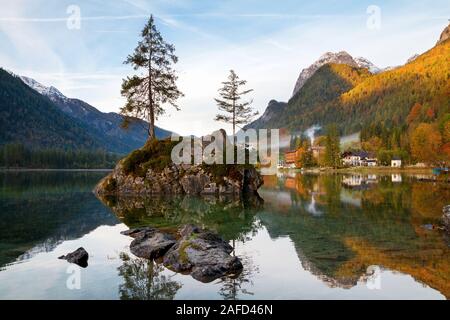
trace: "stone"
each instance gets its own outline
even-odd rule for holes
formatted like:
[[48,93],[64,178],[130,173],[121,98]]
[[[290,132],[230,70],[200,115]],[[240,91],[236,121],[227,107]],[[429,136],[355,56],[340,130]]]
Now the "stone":
[[190,165],[192,166],[170,164],[159,172],[149,168],[143,177],[137,177],[125,173],[120,161],[115,169],[107,176],[101,180],[95,188],[93,192],[99,196],[138,196],[178,194],[197,195],[209,195],[214,194],[222,195],[226,194],[231,195],[240,195],[246,193],[254,194],[264,181],[255,168],[240,168],[235,170],[239,173],[229,177],[225,175],[220,183],[216,182],[217,178],[210,173],[203,170],[200,165]]
[[157,259],[163,256],[176,242],[175,237],[167,233],[162,232],[150,227],[147,228],[141,228],[130,230],[122,234],[125,234],[135,238],[130,245],[130,251],[136,256],[141,258],[150,259]]
[[71,263],[77,264],[81,267],[86,268],[88,265],[88,261],[89,255],[87,251],[83,248],[81,247],[76,250],[66,255],[61,256],[57,259],[62,259],[66,260]]
[[197,234],[203,231],[201,228],[192,224],[188,224],[181,227],[178,232],[181,237],[184,238],[189,237],[194,234]]
[[257,194],[257,190],[263,185],[263,179],[261,175],[254,169],[245,169],[244,171],[243,192],[247,194]]
[[197,280],[203,282],[210,282],[218,278],[228,275],[240,273],[243,267],[239,259],[229,254],[234,250],[231,246],[216,234],[213,233],[192,225],[186,225],[179,232],[181,238],[166,254],[163,259],[163,262],[166,267],[177,272],[190,272],[192,277]]
[[210,183],[210,177],[205,174],[201,173],[191,175],[187,175],[182,178],[181,177],[180,183],[185,193],[189,195],[196,195],[202,193],[202,192],[205,187],[205,185],[209,185]]
[[152,227],[140,227],[138,228],[131,229],[124,231],[122,231],[121,234],[127,236],[134,238],[136,238],[144,234],[148,234],[156,231],[156,229]]

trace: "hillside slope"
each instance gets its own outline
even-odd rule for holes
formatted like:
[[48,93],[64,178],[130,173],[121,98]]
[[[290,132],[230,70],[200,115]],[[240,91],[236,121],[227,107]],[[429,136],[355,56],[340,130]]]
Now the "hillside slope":
[[[261,121],[257,122],[257,128],[287,128],[293,131],[305,130],[313,125],[319,125],[324,126],[330,123],[336,123],[342,134],[351,134],[374,124],[381,124],[385,127],[407,127],[407,118],[413,106],[418,103],[423,106],[423,113],[428,113],[430,122],[438,122],[448,115],[450,106],[450,40],[444,40],[430,50],[403,66],[377,74],[372,74],[368,70],[341,64],[327,64],[318,69],[311,78],[307,80],[299,92],[290,99],[287,106],[277,113],[272,115],[270,120],[265,122]],[[247,127],[255,127],[253,123]]]
[[89,128],[85,125],[68,116],[62,112],[48,99],[30,88],[17,78],[0,68],[0,146],[9,143],[20,143],[31,148],[54,148],[56,147],[64,149],[98,149],[102,148],[102,144],[100,140],[89,133]]
[[[125,129],[121,128],[123,117],[115,112],[103,113],[91,105],[81,100],[66,97],[57,89],[51,86],[47,87],[32,79],[27,77],[21,76],[20,78],[30,87],[48,98],[62,111],[66,114],[80,121],[89,127],[91,133],[96,135],[102,142],[105,149],[115,152],[124,153],[128,153],[135,149],[142,147],[145,143],[147,139],[147,123],[142,120],[138,120],[130,124],[129,128]],[[155,131],[157,138],[165,138],[170,136],[171,132],[160,128],[156,126]]]
[[443,118],[450,110],[450,41],[446,41],[423,54],[411,62],[399,68],[369,77],[328,105],[321,114],[325,122],[338,122],[343,132],[350,133],[357,131],[372,123],[382,123],[387,127],[403,126],[407,124],[407,117],[414,105],[419,103],[433,115],[428,120],[432,121]]
[[265,128],[271,129],[280,128],[288,128],[294,130],[305,129],[315,124],[320,124],[322,121],[322,112],[318,113],[327,103],[333,101],[343,93],[353,88],[372,74],[366,69],[344,64],[326,64],[318,69],[305,83],[301,89],[293,96],[287,104],[281,102],[273,103],[272,101],[263,116],[244,128]]

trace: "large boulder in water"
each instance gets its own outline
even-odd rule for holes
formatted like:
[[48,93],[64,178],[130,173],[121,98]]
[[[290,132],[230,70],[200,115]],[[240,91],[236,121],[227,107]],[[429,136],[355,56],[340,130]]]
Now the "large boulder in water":
[[68,262],[76,264],[80,266],[81,267],[86,268],[88,265],[88,261],[89,255],[85,249],[81,247],[76,250],[66,255],[60,256],[59,259],[63,259],[68,261]]
[[179,233],[181,237],[177,243],[164,255],[163,262],[166,267],[177,272],[190,272],[192,277],[197,280],[203,282],[210,282],[218,278],[228,275],[237,274],[241,272],[243,267],[242,264],[238,258],[230,255],[233,250],[231,246],[217,235],[211,232],[203,230],[197,226],[187,225],[182,228]]
[[123,234],[135,238],[130,245],[130,250],[135,256],[147,259],[157,259],[163,256],[176,242],[175,238],[171,235],[150,227],[134,229],[121,233]]

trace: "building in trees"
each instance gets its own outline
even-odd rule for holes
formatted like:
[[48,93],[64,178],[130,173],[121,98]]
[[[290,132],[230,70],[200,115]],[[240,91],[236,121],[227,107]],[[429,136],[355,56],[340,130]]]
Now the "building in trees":
[[402,167],[402,161],[400,157],[396,156],[392,158],[391,163],[391,167],[398,168]]
[[370,167],[375,166],[378,164],[378,160],[374,153],[369,152],[365,151],[347,151],[342,154],[342,164],[345,166],[368,166]]

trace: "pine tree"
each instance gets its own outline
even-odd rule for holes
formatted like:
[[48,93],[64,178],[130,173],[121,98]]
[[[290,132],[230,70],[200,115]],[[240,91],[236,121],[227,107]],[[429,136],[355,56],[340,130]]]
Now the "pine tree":
[[327,127],[325,157],[326,164],[331,167],[336,168],[340,166],[340,142],[339,135],[336,124],[332,124]]
[[121,108],[121,113],[124,117],[124,127],[128,126],[130,120],[137,118],[141,118],[148,121],[148,128],[149,140],[155,139],[155,120],[165,112],[163,105],[168,104],[179,110],[176,100],[183,95],[178,89],[176,84],[177,76],[172,66],[173,64],[177,63],[178,59],[174,53],[175,49],[173,45],[166,43],[157,29],[154,20],[153,16],[151,16],[141,33],[142,39],[138,44],[133,53],[129,55],[124,63],[132,65],[135,70],[143,70],[143,74],[129,77],[123,81],[121,94],[127,99],[126,105]]
[[302,155],[301,161],[304,168],[305,167],[306,168],[314,166],[314,158],[313,153],[311,148],[311,144],[309,138],[305,138],[302,143],[302,147],[303,147],[305,151],[304,152]]
[[227,81],[223,82],[223,87],[219,89],[219,93],[222,99],[215,99],[218,106],[219,111],[222,111],[228,114],[217,114],[215,120],[216,121],[221,121],[232,124],[233,128],[233,137],[236,133],[236,126],[249,123],[258,113],[253,111],[250,105],[252,104],[252,100],[241,102],[242,97],[253,91],[253,89],[243,90],[240,88],[246,85],[247,81],[238,79],[239,78],[233,70],[230,70],[230,74]]

